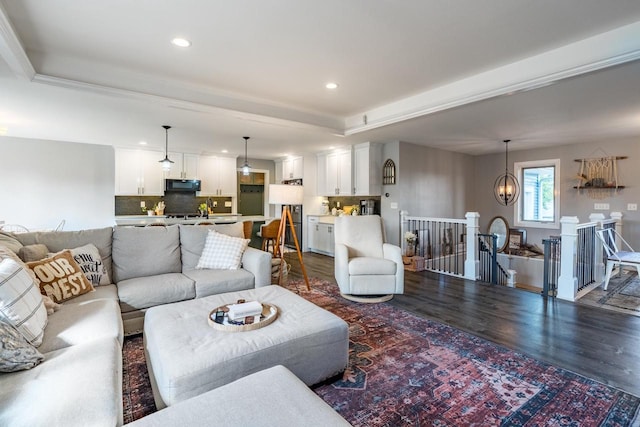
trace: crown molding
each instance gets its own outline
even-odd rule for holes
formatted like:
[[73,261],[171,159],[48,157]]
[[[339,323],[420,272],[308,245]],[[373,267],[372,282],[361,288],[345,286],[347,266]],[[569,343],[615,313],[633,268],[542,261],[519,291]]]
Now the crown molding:
[[25,52],[21,42],[9,20],[5,9],[1,1],[0,4],[0,55],[6,62],[13,73],[17,76],[31,81],[35,75],[35,71],[28,57]]
[[463,79],[346,118],[344,135],[348,136],[472,103],[492,98],[540,88],[567,79],[640,59],[640,21],[595,36]]

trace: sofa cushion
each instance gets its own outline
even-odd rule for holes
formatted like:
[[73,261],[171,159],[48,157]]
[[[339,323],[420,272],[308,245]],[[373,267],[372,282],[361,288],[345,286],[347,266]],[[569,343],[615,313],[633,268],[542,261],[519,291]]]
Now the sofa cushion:
[[91,243],[97,247],[110,277],[112,277],[112,240],[113,228],[107,226],[106,228],[71,231],[30,232],[16,234],[15,237],[22,245],[27,245],[39,243],[46,245],[51,252],[58,252],[67,249],[79,247]]
[[115,284],[128,279],[168,273],[181,273],[180,245],[179,230],[178,225],[165,227],[116,227],[113,236],[113,273],[112,277]]
[[120,300],[120,305],[122,312],[127,312],[164,304],[195,298],[195,288],[194,281],[181,273],[168,273],[154,276],[133,278],[117,282],[118,293]]
[[47,313],[41,295],[33,278],[27,273],[25,268],[12,259],[7,258],[0,261],[0,318],[17,328],[29,343],[38,346],[42,341],[45,327],[47,323]]
[[33,244],[21,247],[18,253],[19,257],[25,262],[38,261],[48,256],[49,250],[46,245],[42,244]]
[[244,269],[234,270],[221,270],[202,269],[198,270],[193,270],[185,271],[183,274],[191,279],[195,282],[195,297],[199,298],[211,295],[241,290],[254,288],[255,279],[254,275]]
[[48,322],[42,343],[38,348],[43,353],[74,345],[82,344],[104,338],[116,339],[122,345],[124,335],[122,319],[120,313],[119,301],[112,299],[103,298],[78,302],[74,299],[67,302],[57,311],[49,316]]
[[70,250],[65,250],[50,257],[39,261],[27,263],[27,266],[34,271],[39,282],[40,292],[44,295],[49,296],[54,302],[59,303],[94,290],[93,285],[89,282],[77,263],[73,258]]
[[395,275],[397,268],[397,264],[393,261],[379,258],[359,257],[357,258],[352,258],[349,262],[349,275]]
[[91,343],[76,345],[45,354],[45,361],[33,369],[7,374],[0,374],[0,426],[75,426],[110,427],[122,425],[122,355],[120,346],[116,340],[105,338]]
[[34,346],[27,342],[23,335],[11,325],[0,320],[0,372],[14,372],[32,368],[40,363],[45,358]]
[[242,238],[231,237],[220,233],[214,230],[209,230],[205,243],[204,249],[195,269],[239,269],[241,264],[242,255],[248,246],[250,240]]
[[188,270],[193,270],[196,266],[200,258],[203,251],[208,231],[212,229],[229,236],[243,238],[244,234],[242,222],[232,224],[221,224],[205,226],[180,225],[180,239],[183,271]]

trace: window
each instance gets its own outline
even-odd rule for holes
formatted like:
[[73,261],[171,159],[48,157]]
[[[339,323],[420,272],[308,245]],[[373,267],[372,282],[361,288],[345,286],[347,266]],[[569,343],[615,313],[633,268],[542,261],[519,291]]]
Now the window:
[[555,159],[538,161],[522,162],[516,162],[514,167],[516,176],[521,186],[521,193],[519,199],[515,205],[515,225],[520,226],[538,228],[559,228],[559,185],[560,159]]

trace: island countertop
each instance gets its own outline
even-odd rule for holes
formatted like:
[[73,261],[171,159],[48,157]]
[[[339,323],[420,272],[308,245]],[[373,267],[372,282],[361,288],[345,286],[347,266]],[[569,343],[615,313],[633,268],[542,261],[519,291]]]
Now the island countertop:
[[181,224],[188,224],[192,225],[204,221],[212,222],[218,224],[226,224],[247,221],[259,222],[271,219],[270,217],[262,216],[244,216],[240,214],[215,214],[208,217],[199,217],[186,219],[182,218],[168,218],[164,216],[133,215],[115,216],[115,222],[117,226],[137,226],[142,227],[154,223],[160,223],[168,225]]

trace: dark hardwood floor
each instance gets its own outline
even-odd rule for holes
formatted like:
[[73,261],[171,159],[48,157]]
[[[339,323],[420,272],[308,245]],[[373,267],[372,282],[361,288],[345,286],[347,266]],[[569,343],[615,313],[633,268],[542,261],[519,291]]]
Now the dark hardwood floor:
[[[413,273],[405,272],[405,294],[396,296],[388,303],[423,317],[444,323],[501,345],[628,392],[640,397],[640,318],[598,308],[584,306],[553,298],[546,299],[538,294],[522,290],[491,285],[428,272]],[[304,253],[303,258],[308,275],[335,283],[334,275],[333,258],[312,253]],[[301,269],[294,253],[285,255],[292,266],[290,278],[302,278]]]

